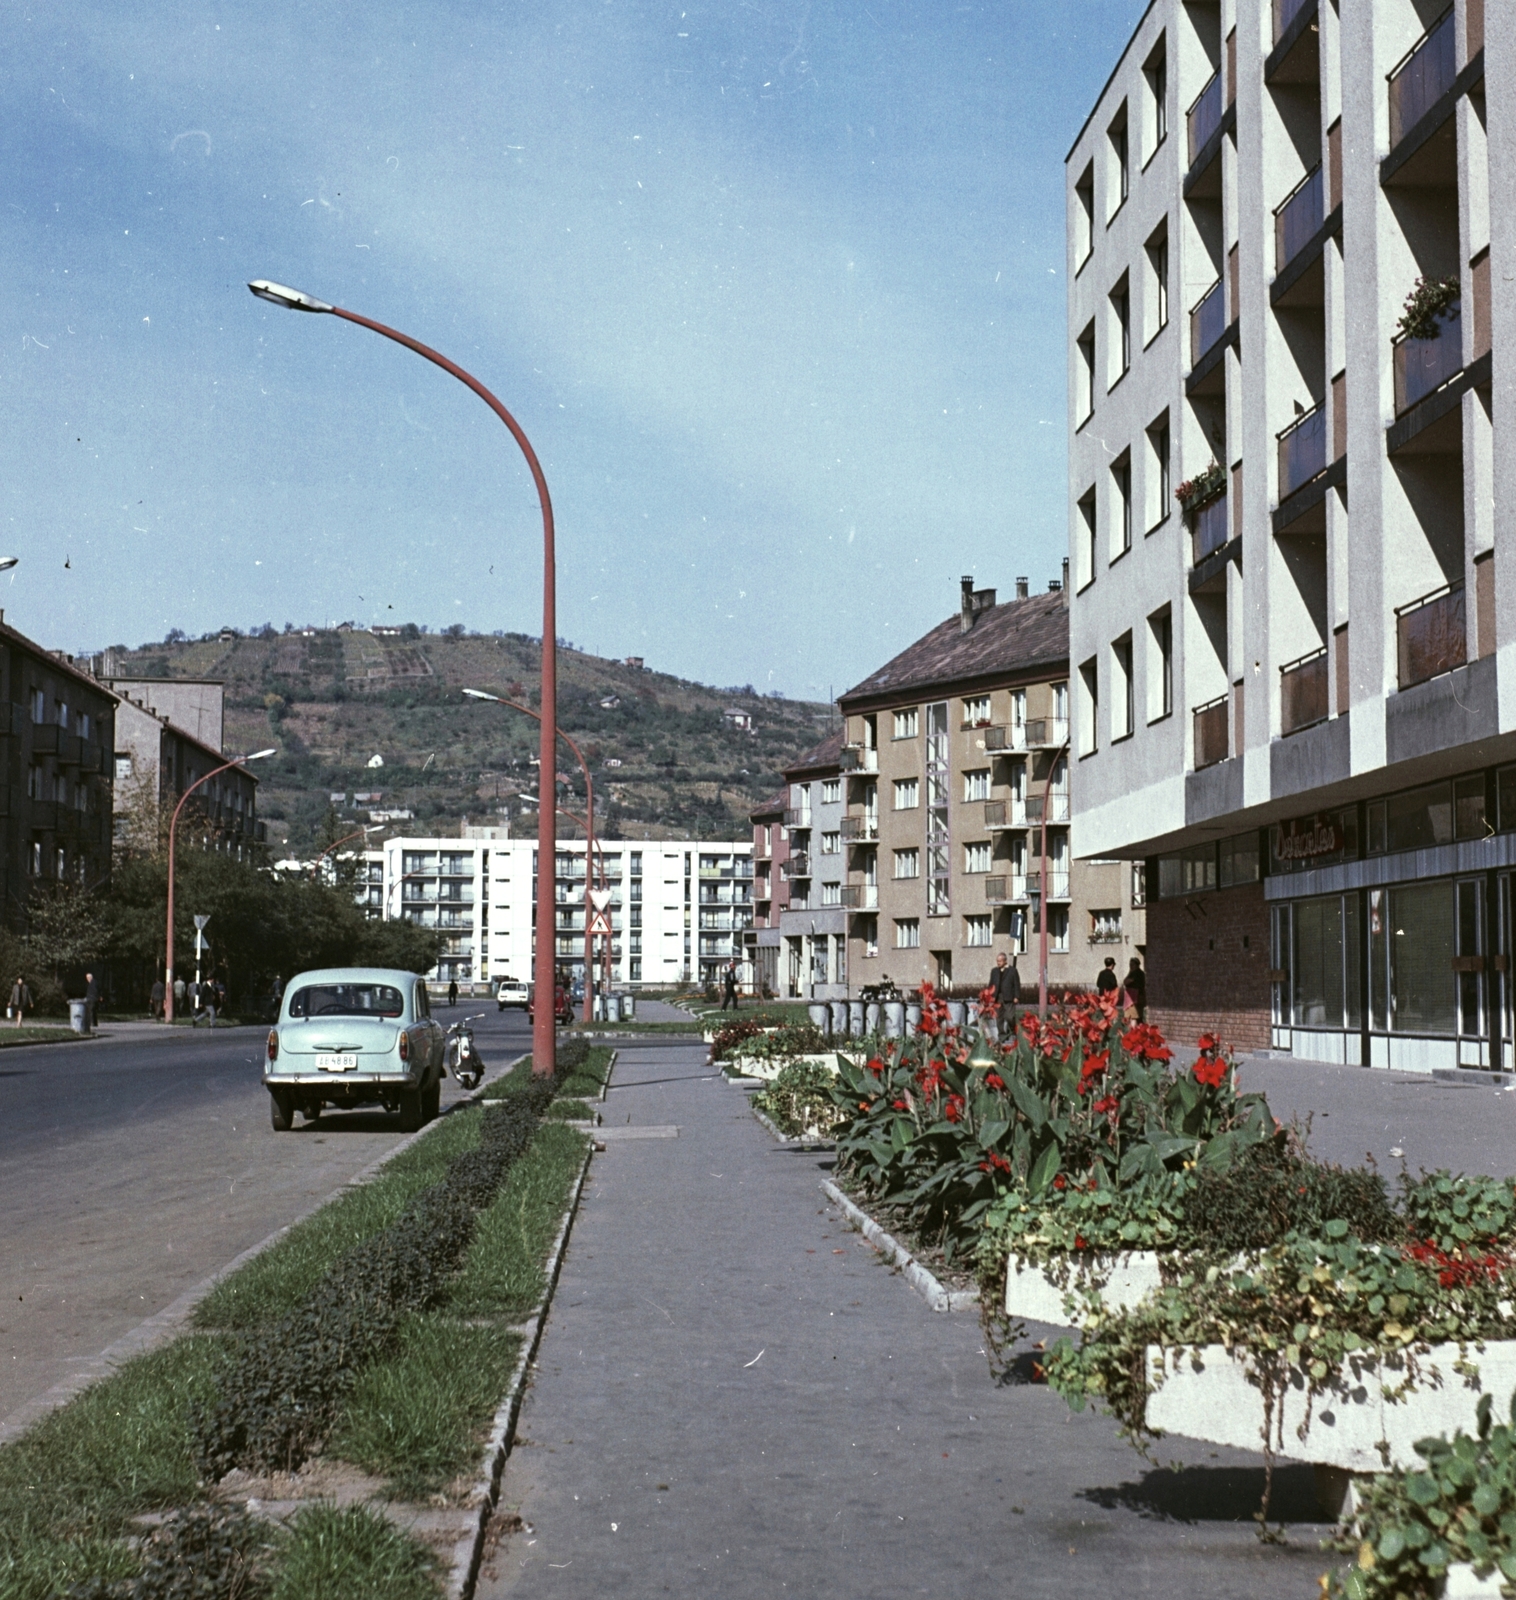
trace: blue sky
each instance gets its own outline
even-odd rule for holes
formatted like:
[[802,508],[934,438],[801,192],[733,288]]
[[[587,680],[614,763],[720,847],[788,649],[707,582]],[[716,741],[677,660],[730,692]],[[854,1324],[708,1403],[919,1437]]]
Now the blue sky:
[[297,316],[251,299],[244,281],[267,275],[402,328],[470,369],[518,415],[544,462],[559,523],[559,633],[584,647],[709,681],[819,697],[855,682],[953,608],[960,572],[1001,588],[1057,575],[1065,537],[1063,156],[1142,8],[1138,0],[979,4],[781,0],[706,5],[620,0],[430,0],[423,5],[63,3],[0,16],[0,263],[7,322],[0,343],[0,544],[23,561],[0,588],[6,619],[49,646],[74,650],[235,625],[356,619],[540,631],[540,525],[529,479],[507,435],[476,397],[408,352],[334,319]]

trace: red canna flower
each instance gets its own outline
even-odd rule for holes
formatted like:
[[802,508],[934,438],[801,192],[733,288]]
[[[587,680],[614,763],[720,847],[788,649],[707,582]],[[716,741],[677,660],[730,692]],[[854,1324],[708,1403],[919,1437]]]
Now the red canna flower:
[[1216,1051],[1219,1047],[1219,1042],[1216,1036],[1209,1033],[1204,1033],[1199,1037],[1198,1044],[1199,1050],[1206,1053]]
[[1212,1057],[1202,1056],[1194,1064],[1192,1070],[1197,1081],[1208,1087],[1215,1088],[1220,1086],[1226,1077],[1227,1064],[1224,1060]]
[[1057,1190],[1063,1190],[1067,1185],[1067,1179],[1064,1174],[1060,1173],[1055,1176],[1053,1183],[1053,1187]]
[[1092,1109],[1095,1114],[1115,1113],[1119,1108],[1119,1100],[1116,1095],[1108,1094],[1093,1103]]
[[910,1102],[905,1099],[897,1099],[892,1102],[893,1108],[900,1111],[910,1111]]
[[1161,1031],[1151,1024],[1138,1023],[1131,1028],[1122,1036],[1122,1046],[1129,1054],[1147,1061],[1166,1061],[1172,1059],[1172,1052],[1167,1046]]
[[997,1090],[1004,1090],[1006,1086],[1004,1081],[997,1073],[990,1073],[986,1075],[985,1082],[987,1086]]
[[965,1104],[963,1097],[955,1094],[949,1094],[943,1109],[943,1113],[947,1121],[954,1123],[958,1122],[963,1115]]
[[867,1070],[876,1076],[881,1076],[884,1070],[885,1064],[881,1058],[875,1057],[871,1057],[866,1063]]

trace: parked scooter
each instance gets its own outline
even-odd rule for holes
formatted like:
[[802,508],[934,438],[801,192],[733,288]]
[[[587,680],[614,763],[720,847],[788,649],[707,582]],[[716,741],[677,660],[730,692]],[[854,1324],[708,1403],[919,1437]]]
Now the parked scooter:
[[447,1030],[444,1043],[444,1066],[464,1090],[473,1090],[482,1080],[486,1066],[475,1047],[472,1023],[485,1014],[481,1013],[453,1023]]

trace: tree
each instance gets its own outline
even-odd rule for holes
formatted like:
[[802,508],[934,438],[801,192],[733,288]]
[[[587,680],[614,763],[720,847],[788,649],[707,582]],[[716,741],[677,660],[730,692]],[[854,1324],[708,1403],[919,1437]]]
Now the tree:
[[79,886],[61,882],[35,888],[27,903],[28,930],[21,942],[25,964],[35,972],[48,978],[61,989],[104,953],[106,918],[102,898]]

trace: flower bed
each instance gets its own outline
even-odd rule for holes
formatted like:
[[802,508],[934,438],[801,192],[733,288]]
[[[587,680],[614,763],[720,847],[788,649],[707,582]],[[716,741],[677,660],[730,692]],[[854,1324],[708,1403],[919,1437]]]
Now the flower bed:
[[837,1072],[837,1057],[822,1057],[803,1057],[786,1065],[774,1074],[770,1086],[754,1095],[750,1103],[767,1117],[783,1138],[827,1139],[839,1120],[839,1111],[830,1086]]

